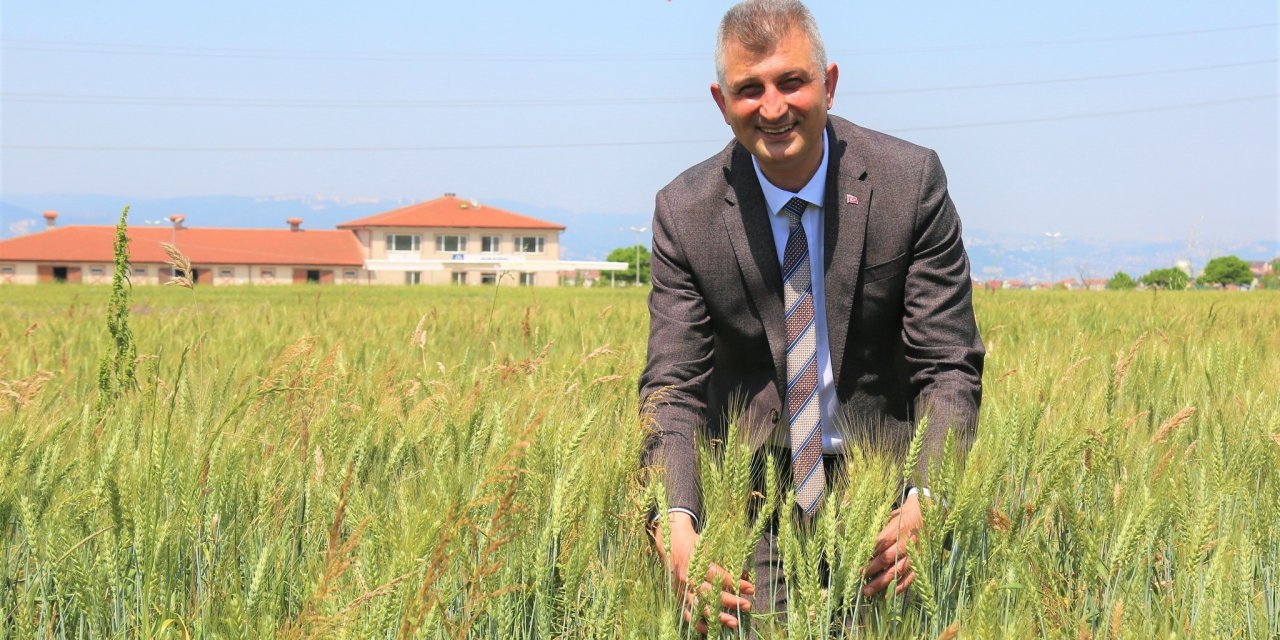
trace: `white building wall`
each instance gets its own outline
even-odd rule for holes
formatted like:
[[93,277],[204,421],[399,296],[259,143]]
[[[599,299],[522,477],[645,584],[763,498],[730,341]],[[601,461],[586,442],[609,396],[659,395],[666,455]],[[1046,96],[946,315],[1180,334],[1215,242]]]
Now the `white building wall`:
[[26,285],[35,284],[39,281],[35,263],[0,263],[0,285],[7,284],[19,284]]

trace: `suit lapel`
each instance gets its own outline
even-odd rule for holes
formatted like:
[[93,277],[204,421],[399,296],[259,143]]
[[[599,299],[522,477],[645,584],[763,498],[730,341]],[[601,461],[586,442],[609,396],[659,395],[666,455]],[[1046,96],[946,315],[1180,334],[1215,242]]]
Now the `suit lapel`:
[[729,186],[725,198],[728,205],[722,209],[722,218],[748,293],[762,321],[779,382],[785,372],[785,329],[783,323],[782,278],[767,207],[747,150],[735,144],[726,176]]
[[867,222],[872,204],[872,189],[868,182],[864,164],[850,145],[850,141],[836,138],[834,127],[828,122],[828,139],[831,144],[824,212],[824,293],[832,371],[837,387],[841,378],[845,347],[851,328],[850,319],[864,252]]

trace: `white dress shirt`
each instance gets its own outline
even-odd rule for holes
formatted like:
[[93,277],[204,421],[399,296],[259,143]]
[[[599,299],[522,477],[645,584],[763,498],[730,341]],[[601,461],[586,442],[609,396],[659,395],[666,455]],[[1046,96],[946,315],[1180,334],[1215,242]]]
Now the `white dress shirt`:
[[[818,389],[822,430],[823,454],[837,454],[843,447],[842,437],[831,426],[839,408],[831,362],[824,290],[824,226],[823,221],[828,159],[828,140],[824,129],[822,160],[816,172],[807,184],[797,192],[790,192],[773,185],[762,172],[755,157],[751,159],[767,205],[780,268],[784,259],[786,242],[790,234],[790,222],[782,212],[783,207],[794,197],[799,197],[809,203],[801,218],[807,241],[812,278],[812,294],[815,318],[816,352],[819,375]],[[789,448],[789,426],[781,419],[770,442],[784,448]]]

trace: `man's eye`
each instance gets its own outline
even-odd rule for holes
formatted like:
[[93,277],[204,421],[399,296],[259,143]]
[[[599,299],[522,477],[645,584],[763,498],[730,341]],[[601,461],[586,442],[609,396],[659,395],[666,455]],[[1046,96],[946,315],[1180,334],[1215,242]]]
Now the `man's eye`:
[[779,86],[785,91],[793,91],[801,88],[806,84],[805,80],[801,78],[792,78],[783,81]]
[[738,90],[738,96],[744,98],[754,98],[760,96],[762,93],[762,88],[758,85],[748,85],[750,86],[743,87]]

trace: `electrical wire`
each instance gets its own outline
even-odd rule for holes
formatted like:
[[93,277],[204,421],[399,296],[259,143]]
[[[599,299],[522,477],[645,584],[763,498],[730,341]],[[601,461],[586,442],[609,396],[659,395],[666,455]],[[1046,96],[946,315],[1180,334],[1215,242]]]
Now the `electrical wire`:
[[[532,53],[499,53],[487,54],[451,52],[443,53],[395,51],[309,50],[205,47],[177,45],[58,41],[2,38],[0,48],[13,51],[176,57],[317,60],[394,61],[450,60],[543,62],[554,61],[612,62],[621,61],[709,60],[711,53],[568,53],[560,54]],[[1191,36],[1252,30],[1276,27],[1280,22],[1149,33],[998,43],[984,43],[894,48],[834,50],[831,54],[856,56],[991,50],[1085,44]]]
[[[705,139],[528,144],[376,146],[253,147],[249,146],[133,146],[6,144],[0,145],[0,150],[46,151],[177,152],[419,152],[560,149],[727,143],[727,138]],[[1193,103],[1031,118],[884,129],[886,133],[892,133],[979,128],[1099,118],[1146,113],[1191,109],[1276,99],[1277,93],[1267,94]]]
[[[269,98],[174,97],[168,96],[117,96],[90,94],[76,94],[0,92],[0,100],[19,103],[119,105],[136,106],[185,107],[310,108],[434,108],[608,106],[701,103],[707,102],[708,97],[656,97],[462,100],[370,100],[348,99]],[[906,88],[840,92],[838,96],[855,97],[963,91],[1136,78],[1275,64],[1277,58],[1179,68],[1060,78]]]

